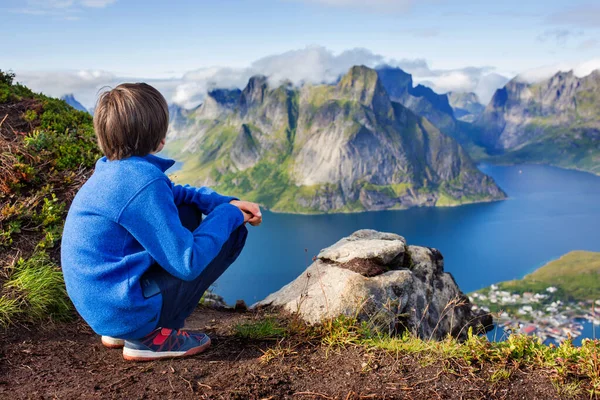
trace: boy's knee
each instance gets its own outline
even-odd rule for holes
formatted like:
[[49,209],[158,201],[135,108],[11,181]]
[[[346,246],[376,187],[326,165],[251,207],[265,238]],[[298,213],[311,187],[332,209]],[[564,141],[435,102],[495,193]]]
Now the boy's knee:
[[236,248],[240,248],[240,249],[244,247],[246,239],[248,235],[248,230],[246,226],[242,225],[235,230],[234,230],[230,238],[231,238],[234,243]]
[[179,216],[181,222],[184,227],[193,232],[200,224],[202,220],[202,213],[195,205],[185,204],[177,206],[178,210]]

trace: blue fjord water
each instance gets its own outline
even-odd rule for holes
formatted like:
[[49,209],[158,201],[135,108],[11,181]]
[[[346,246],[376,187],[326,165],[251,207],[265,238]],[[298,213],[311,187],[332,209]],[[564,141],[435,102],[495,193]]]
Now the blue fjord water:
[[462,290],[468,292],[505,280],[520,278],[551,260],[573,250],[600,251],[600,177],[586,173],[538,165],[514,166],[498,166],[482,165],[481,170],[493,177],[510,197],[504,201],[447,208],[415,208],[407,210],[324,215],[295,215],[264,212],[263,223],[258,229],[251,227],[247,245],[237,262],[216,282],[214,290],[230,304],[241,298],[251,305],[296,278],[320,250],[356,230],[368,228],[400,234],[411,244],[438,248],[444,256],[446,271],[451,272]]

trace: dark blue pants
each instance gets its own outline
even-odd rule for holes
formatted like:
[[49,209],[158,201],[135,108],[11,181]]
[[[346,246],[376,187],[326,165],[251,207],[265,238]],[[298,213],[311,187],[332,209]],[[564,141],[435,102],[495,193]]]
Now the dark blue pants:
[[[157,327],[173,329],[177,330],[183,327],[185,321],[195,309],[204,293],[223,273],[237,258],[244,246],[248,232],[246,227],[242,225],[233,232],[216,257],[201,273],[194,281],[184,281],[169,274],[157,264],[151,267],[144,275],[143,280],[148,280],[156,285],[163,298],[163,305]],[[184,227],[192,231],[198,227],[202,220],[202,214],[195,206],[183,205],[178,208],[181,221]]]

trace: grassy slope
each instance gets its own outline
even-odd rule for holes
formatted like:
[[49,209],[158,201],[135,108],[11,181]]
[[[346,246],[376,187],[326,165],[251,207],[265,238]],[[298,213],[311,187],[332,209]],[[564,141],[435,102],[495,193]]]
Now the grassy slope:
[[596,300],[600,298],[600,253],[584,251],[573,251],[563,256],[557,260],[552,261],[539,269],[520,280],[507,281],[499,284],[500,288],[507,290],[521,293],[528,291],[543,292],[547,287],[552,286],[559,288],[562,297],[567,299],[576,300]]
[[31,322],[52,319],[65,319],[73,315],[71,306],[66,294],[60,269],[58,265],[59,253],[58,248],[67,209],[76,191],[86,179],[100,154],[96,145],[91,118],[89,114],[74,109],[63,101],[31,92],[28,88],[13,82],[13,74],[0,72],[0,162],[0,327],[17,322]]

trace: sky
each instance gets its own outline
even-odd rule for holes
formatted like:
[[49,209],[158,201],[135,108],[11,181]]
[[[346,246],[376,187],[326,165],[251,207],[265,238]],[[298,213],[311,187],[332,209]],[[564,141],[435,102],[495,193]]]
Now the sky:
[[583,75],[600,66],[600,1],[506,0],[501,2],[482,0],[204,0],[0,0],[0,35],[5,38],[0,59],[0,69],[15,71],[18,80],[39,91],[55,96],[72,93],[87,107],[93,106],[98,89],[124,81],[146,81],[158,87],[170,101],[191,107],[199,103],[207,89],[216,86],[243,87],[251,74],[262,73],[274,80],[288,78],[296,83],[307,82],[320,83],[334,80],[353,64],[377,65],[386,64],[398,66],[413,74],[415,81],[431,86],[437,91],[475,91],[486,103],[496,89],[518,73],[533,80],[560,70],[573,69]]

